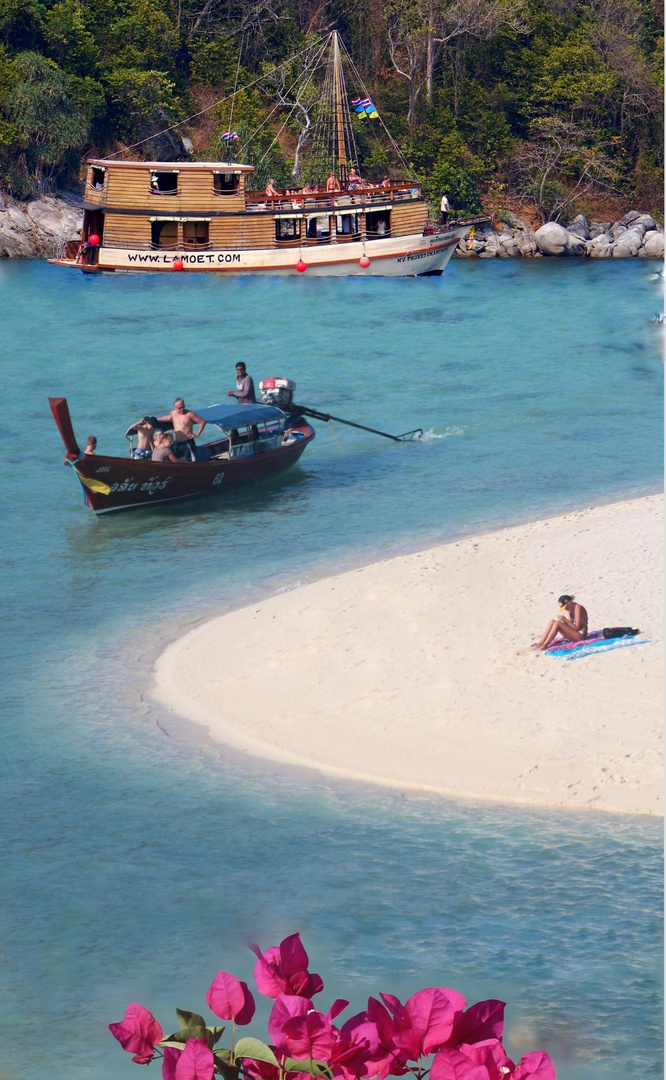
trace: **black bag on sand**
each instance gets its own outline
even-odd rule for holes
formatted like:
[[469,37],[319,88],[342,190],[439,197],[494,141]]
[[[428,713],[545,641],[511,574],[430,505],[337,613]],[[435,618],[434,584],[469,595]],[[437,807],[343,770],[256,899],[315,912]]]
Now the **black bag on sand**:
[[619,638],[626,636],[636,636],[640,633],[640,629],[634,629],[630,627],[607,627],[602,630],[603,637],[606,639]]

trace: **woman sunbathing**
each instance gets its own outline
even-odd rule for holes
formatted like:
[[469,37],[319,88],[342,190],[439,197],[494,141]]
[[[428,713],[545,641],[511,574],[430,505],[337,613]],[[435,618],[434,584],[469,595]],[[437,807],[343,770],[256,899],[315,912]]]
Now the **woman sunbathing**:
[[581,605],[575,602],[575,596],[566,594],[558,597],[559,610],[557,616],[549,622],[537,646],[537,650],[544,651],[555,639],[559,634],[564,639],[576,642],[584,640],[587,636],[588,630],[588,615],[586,609]]

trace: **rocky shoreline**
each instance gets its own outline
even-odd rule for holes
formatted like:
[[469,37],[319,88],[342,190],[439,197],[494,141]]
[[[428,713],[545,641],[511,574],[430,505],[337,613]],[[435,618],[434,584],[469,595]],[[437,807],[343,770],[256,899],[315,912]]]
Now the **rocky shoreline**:
[[[487,225],[476,229],[472,240],[460,240],[454,254],[461,258],[494,258],[572,256],[596,258],[631,257],[664,259],[664,231],[650,215],[631,210],[616,222],[588,222],[581,213],[566,227],[550,221],[534,232],[528,224],[511,215],[496,228]],[[0,258],[48,258],[57,255],[66,241],[79,239],[83,218],[83,200],[72,192],[58,198],[49,195],[27,203],[21,203],[0,194]]]
[[510,221],[501,223],[499,232],[489,225],[476,229],[472,240],[460,240],[454,254],[458,258],[494,258],[568,256],[596,258],[621,257],[664,258],[664,231],[650,215],[631,210],[616,222],[588,222],[581,213],[566,227],[554,222],[548,222],[535,231],[531,230],[528,224],[511,215]]

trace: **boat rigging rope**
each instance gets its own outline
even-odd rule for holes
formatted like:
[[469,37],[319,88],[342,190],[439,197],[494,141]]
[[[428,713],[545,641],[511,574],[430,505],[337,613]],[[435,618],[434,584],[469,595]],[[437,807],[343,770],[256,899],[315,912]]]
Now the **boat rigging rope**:
[[[155,139],[209,112],[220,105],[233,98],[234,94],[228,94],[205,108],[147,137],[108,155],[109,160],[119,155],[126,153]],[[277,66],[277,68],[283,67],[295,60],[310,48],[310,43],[298,52]],[[264,76],[260,75],[245,86],[244,89],[249,89],[261,82]],[[274,108],[279,107],[279,103]]]

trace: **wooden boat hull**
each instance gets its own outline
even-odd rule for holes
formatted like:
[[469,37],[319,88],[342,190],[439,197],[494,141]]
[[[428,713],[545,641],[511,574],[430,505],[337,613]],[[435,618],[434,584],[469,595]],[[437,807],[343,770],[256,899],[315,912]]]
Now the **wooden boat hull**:
[[111,488],[108,495],[90,489],[82,482],[88,505],[98,515],[114,511],[147,506],[205,494],[219,494],[235,485],[252,482],[278,474],[295,464],[314,435],[314,430],[310,427],[310,434],[290,445],[268,453],[242,459],[222,462],[174,464],[99,456],[81,459],[76,465],[76,472],[81,477],[102,482]]
[[[97,264],[88,266],[64,259],[51,260],[56,264],[73,267],[89,273],[110,272],[125,273],[174,271],[174,261],[180,260],[184,272],[253,273],[287,276],[406,276],[442,274],[460,238],[469,232],[469,223],[425,235],[419,234],[375,240],[316,246],[273,249],[213,250],[198,252],[132,250],[100,246]],[[369,260],[369,265],[363,268],[359,262],[365,255]],[[305,272],[297,269],[298,261],[305,263]]]
[[75,474],[83,490],[86,504],[98,515],[115,511],[150,506],[200,495],[222,493],[232,487],[274,476],[292,467],[315,436],[315,429],[303,419],[289,426],[299,435],[293,442],[285,443],[277,448],[232,459],[220,459],[207,462],[164,463],[112,456],[82,455],[76,442],[66,400],[54,397],[49,403],[67,452],[65,463]]

